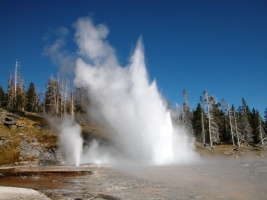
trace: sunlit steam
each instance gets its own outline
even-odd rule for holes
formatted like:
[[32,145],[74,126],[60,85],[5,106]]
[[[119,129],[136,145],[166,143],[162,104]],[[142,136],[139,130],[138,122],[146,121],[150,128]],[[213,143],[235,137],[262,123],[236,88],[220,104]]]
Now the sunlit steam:
[[83,141],[81,135],[81,130],[80,126],[76,123],[69,117],[65,117],[59,128],[60,132],[60,141],[60,146],[63,151],[66,155],[66,164],[79,166],[80,165],[81,153],[82,153]]
[[93,156],[99,161],[103,155],[105,161],[108,154],[109,160],[113,160],[117,158],[128,159],[134,161],[156,164],[160,164],[190,160],[192,152],[191,144],[183,131],[173,127],[170,116],[163,99],[157,89],[156,81],[149,82],[145,64],[143,42],[139,39],[129,65],[124,67],[119,66],[115,55],[115,51],[106,40],[109,31],[106,26],[102,25],[95,26],[89,18],[80,18],[75,25],[76,31],[75,37],[79,50],[80,57],[76,62],[75,85],[78,87],[83,87],[87,89],[90,102],[89,112],[105,131],[113,146],[105,148],[101,147],[97,148],[95,142],[88,151],[88,154],[84,155],[84,159],[92,161]]

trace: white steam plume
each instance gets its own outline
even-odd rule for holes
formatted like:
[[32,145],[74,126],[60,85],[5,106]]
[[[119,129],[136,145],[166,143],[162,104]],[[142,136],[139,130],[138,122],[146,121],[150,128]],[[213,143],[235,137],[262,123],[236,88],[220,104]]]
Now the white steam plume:
[[[122,157],[129,160],[154,164],[162,164],[176,162],[183,162],[192,159],[193,153],[189,139],[183,130],[173,127],[169,113],[159,92],[155,80],[150,84],[148,78],[145,63],[142,39],[139,39],[129,65],[125,67],[119,66],[115,55],[115,51],[106,40],[108,33],[107,27],[103,25],[99,25],[95,26],[89,18],[80,18],[75,25],[76,31],[75,36],[81,58],[77,59],[76,63],[75,86],[87,88],[90,101],[90,113],[99,124],[104,127],[109,138],[114,146],[112,151],[107,153],[110,149],[106,150],[99,148],[94,143],[93,148],[98,160],[104,155],[105,159],[108,154],[113,159],[116,157]],[[95,157],[92,152],[87,155],[91,158]]]
[[44,40],[47,43],[49,39],[54,38],[51,36],[56,35],[57,39],[51,43],[45,46],[42,55],[47,56],[50,58],[53,64],[59,67],[60,71],[61,74],[64,75],[73,74],[73,70],[75,65],[75,61],[77,58],[76,54],[68,51],[65,46],[66,46],[66,39],[69,34],[70,34],[68,30],[64,27],[60,27],[55,31],[49,30]]
[[81,127],[70,118],[72,117],[65,117],[59,127],[60,133],[59,138],[60,146],[63,151],[66,155],[66,164],[79,166],[82,152],[83,144],[83,140],[81,136]]

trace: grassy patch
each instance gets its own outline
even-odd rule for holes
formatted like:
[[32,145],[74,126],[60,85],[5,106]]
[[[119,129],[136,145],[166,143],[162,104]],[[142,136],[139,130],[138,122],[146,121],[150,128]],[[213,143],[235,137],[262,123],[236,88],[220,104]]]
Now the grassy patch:
[[0,165],[12,164],[18,161],[19,159],[19,152],[16,147],[17,147],[17,144],[12,142],[11,144],[7,144],[3,146],[5,147],[0,148]]
[[201,146],[202,145],[197,145],[196,150],[199,155],[203,157],[210,156],[220,156],[237,158],[249,156],[262,157],[264,157],[267,153],[267,149],[265,148],[260,148],[249,146],[243,146],[239,148],[235,147],[232,145],[214,145],[211,149],[209,146],[205,147]]
[[[2,124],[0,124],[0,137],[2,138],[0,146],[0,165],[11,165],[19,161],[20,154],[18,148],[23,140],[30,144],[34,144],[41,147],[48,148],[53,148],[57,146],[57,133],[47,127],[43,127],[43,124],[47,124],[45,118],[39,115],[31,113],[25,113],[24,115],[19,117],[17,121],[18,128],[9,128]],[[8,113],[6,112],[0,113],[2,120]],[[40,124],[42,126],[35,126]],[[31,159],[33,158],[28,158]]]

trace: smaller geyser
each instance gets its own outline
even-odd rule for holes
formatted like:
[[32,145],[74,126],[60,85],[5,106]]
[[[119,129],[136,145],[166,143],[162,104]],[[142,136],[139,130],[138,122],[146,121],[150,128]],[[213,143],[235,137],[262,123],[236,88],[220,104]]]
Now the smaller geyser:
[[73,121],[74,120],[70,117],[65,117],[61,124],[59,128],[60,132],[59,139],[60,144],[59,144],[66,156],[66,164],[69,165],[73,165],[78,166],[80,165],[82,152],[83,146],[83,140],[81,136],[81,129],[80,125]]

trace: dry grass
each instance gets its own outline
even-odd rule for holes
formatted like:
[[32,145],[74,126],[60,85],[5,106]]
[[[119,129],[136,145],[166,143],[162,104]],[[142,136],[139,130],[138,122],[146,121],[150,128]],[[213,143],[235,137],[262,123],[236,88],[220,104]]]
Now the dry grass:
[[[19,128],[9,128],[2,124],[0,124],[0,137],[6,138],[4,140],[9,142],[0,143],[0,165],[13,165],[14,163],[19,161],[20,154],[18,148],[22,141],[26,141],[30,145],[36,146],[36,143],[40,147],[48,149],[56,148],[58,144],[58,134],[56,130],[50,127],[48,122],[45,117],[34,113],[30,113],[26,112],[23,116],[20,116],[17,120],[17,124]],[[82,126],[83,131],[82,133],[84,138],[98,138],[98,139],[103,137],[103,133],[101,131],[97,131],[94,127],[89,125],[84,125],[86,126]],[[0,121],[3,121],[6,115],[11,114],[7,112],[0,110]],[[60,123],[61,119],[53,119],[52,121],[55,123]],[[32,161],[34,158],[25,158],[25,155],[23,161]]]
[[17,161],[19,157],[19,153],[17,149],[16,148],[19,144],[21,140],[17,137],[15,136],[16,134],[15,130],[11,129],[8,128],[3,125],[0,125],[0,135],[6,139],[5,143],[0,146],[0,165],[6,164],[9,163],[13,163]]
[[[30,143],[38,143],[39,146],[47,148],[52,148],[57,146],[57,133],[47,127],[40,128],[35,125],[42,125],[42,126],[47,124],[45,118],[39,115],[31,113],[25,113],[25,115],[18,118],[17,125],[23,126],[20,128],[9,128],[2,124],[0,124],[0,136],[5,138],[0,146],[0,165],[9,165],[19,161],[19,153],[18,148],[22,139]],[[0,115],[1,122],[7,113],[7,112],[1,111]]]
[[243,146],[239,148],[235,147],[231,145],[214,145],[211,149],[209,146],[205,147],[199,145],[198,144],[196,150],[199,155],[203,157],[212,156],[220,156],[237,158],[249,156],[262,157],[264,157],[267,153],[267,149],[265,148],[260,148],[249,146]]

